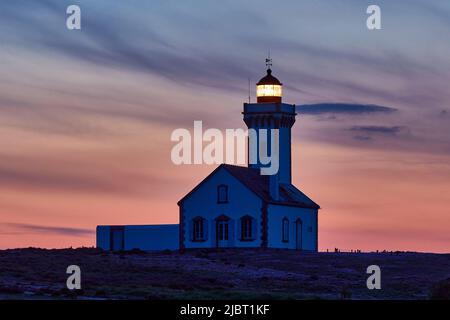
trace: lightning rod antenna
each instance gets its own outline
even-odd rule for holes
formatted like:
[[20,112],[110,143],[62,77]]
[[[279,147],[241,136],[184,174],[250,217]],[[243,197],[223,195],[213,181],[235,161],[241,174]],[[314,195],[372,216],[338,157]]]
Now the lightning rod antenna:
[[270,48],[268,51],[268,56],[265,61],[266,61],[266,65],[267,69],[271,69],[272,65],[272,60],[270,56]]

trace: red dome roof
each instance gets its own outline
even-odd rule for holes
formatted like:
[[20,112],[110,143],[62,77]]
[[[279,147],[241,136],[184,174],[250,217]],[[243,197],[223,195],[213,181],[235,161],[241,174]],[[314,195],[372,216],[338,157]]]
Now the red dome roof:
[[256,84],[259,85],[282,85],[282,84],[276,77],[272,76],[272,71],[271,69],[267,69],[267,75],[260,79],[260,81]]

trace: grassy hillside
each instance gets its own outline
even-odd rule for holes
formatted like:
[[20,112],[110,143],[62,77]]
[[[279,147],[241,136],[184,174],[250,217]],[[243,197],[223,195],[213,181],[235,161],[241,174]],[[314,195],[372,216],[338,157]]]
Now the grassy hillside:
[[[118,253],[104,252],[89,248],[56,250],[31,249],[0,250],[0,299],[29,299],[103,298],[124,299],[304,299],[427,299],[431,297],[449,298],[450,264],[450,255],[415,253],[308,253],[280,250],[237,250],[233,249],[218,251],[212,250],[191,251],[181,254],[177,252],[144,253],[140,252]],[[74,292],[66,289],[66,267],[73,264],[80,266],[82,291]],[[380,265],[382,290],[368,290],[366,286],[366,267],[373,264]]]

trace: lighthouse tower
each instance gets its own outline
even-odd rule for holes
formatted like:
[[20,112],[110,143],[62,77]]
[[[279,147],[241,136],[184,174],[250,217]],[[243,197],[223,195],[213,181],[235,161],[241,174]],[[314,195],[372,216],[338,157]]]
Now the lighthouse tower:
[[[278,129],[279,163],[279,169],[275,177],[271,177],[271,195],[273,190],[275,199],[278,191],[272,188],[278,189],[277,184],[291,184],[292,180],[291,175],[291,128],[295,121],[296,112],[295,111],[295,105],[282,103],[282,84],[277,78],[272,75],[271,65],[271,59],[266,59],[267,73],[256,85],[257,103],[244,103],[243,119],[249,129],[253,129],[259,132],[259,129],[266,129],[268,133],[267,144],[270,151],[270,144],[272,140],[270,129]],[[254,143],[259,149],[261,136],[259,134],[254,136],[250,136],[249,139],[255,139],[258,141],[250,141],[248,152],[252,152],[249,147]],[[255,157],[259,160],[254,163],[249,163],[249,167],[254,168],[260,168],[266,166],[260,162],[259,153]]]

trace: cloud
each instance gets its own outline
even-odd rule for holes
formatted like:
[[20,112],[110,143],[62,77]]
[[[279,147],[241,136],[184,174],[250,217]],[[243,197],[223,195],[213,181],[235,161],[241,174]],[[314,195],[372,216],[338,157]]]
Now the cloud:
[[369,136],[358,135],[353,137],[355,140],[366,141],[370,141],[373,139]]
[[15,230],[15,234],[31,233],[47,234],[64,235],[82,237],[87,236],[91,236],[94,234],[94,230],[89,229],[77,228],[64,227],[46,226],[30,224],[16,223],[5,223],[6,226]]
[[[403,133],[404,134],[409,134],[409,128],[402,126],[354,126],[346,130],[356,133],[353,137],[353,139],[363,141],[373,141],[373,136],[376,135],[380,136],[381,135],[385,137],[396,137]],[[386,143],[385,139],[382,140]]]
[[399,126],[390,126],[392,127],[386,126],[355,126],[351,128],[348,130],[353,131],[365,133],[377,133],[395,135],[405,129],[405,127]]
[[[38,156],[27,157],[23,156],[9,156],[0,152],[0,188],[10,189],[52,191],[52,192],[113,194],[122,196],[149,197],[159,195],[162,186],[166,186],[173,182],[170,178],[147,172],[144,166],[141,171],[129,170],[125,166],[120,170],[100,161],[96,166],[88,159],[75,159],[71,162],[67,161],[61,162],[58,157],[42,159]],[[94,159],[101,154],[93,154]]]
[[[244,81],[251,73],[251,68],[237,64],[232,56],[223,52],[208,53],[205,49],[201,51],[184,46],[182,39],[171,40],[171,35],[155,27],[148,16],[140,14],[130,6],[122,4],[112,9],[111,14],[105,14],[100,5],[84,4],[83,8],[91,13],[83,16],[82,32],[68,32],[60,24],[61,12],[65,12],[65,4],[58,1],[46,1],[44,6],[31,3],[32,9],[22,9],[13,4],[9,4],[0,14],[0,19],[11,23],[21,32],[23,40],[22,46],[32,47],[38,52],[58,54],[73,61],[89,63],[94,65],[120,69],[126,72],[139,72],[156,75],[178,83],[182,85],[193,84],[218,89],[233,91],[246,89],[238,80]],[[35,17],[35,11],[45,14],[47,18],[45,23]],[[130,16],[135,17],[133,21],[123,15],[119,16],[120,10],[130,11]],[[114,18],[117,22],[112,25],[110,21],[112,14],[117,14]],[[9,42],[18,42],[15,37]]]
[[104,180],[85,177],[67,173],[41,172],[38,170],[19,168],[13,168],[0,168],[0,185],[4,186],[20,188],[31,188],[54,189],[60,191],[65,190],[69,191],[100,192],[120,192],[125,193],[125,188],[120,188],[117,184],[115,185],[105,179]]
[[359,104],[337,103],[321,103],[317,104],[313,104],[301,105],[296,106],[296,110],[301,114],[317,115],[324,114],[344,114],[355,115],[373,113],[389,113],[396,112],[398,109],[383,106],[366,104]]

